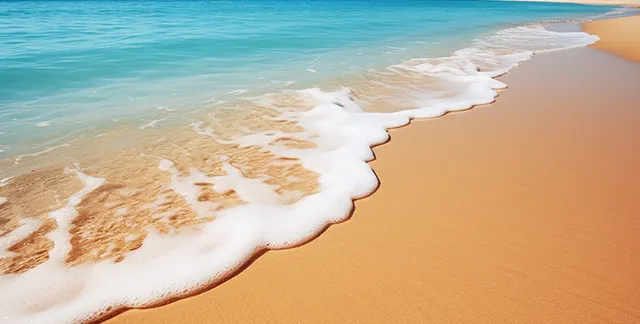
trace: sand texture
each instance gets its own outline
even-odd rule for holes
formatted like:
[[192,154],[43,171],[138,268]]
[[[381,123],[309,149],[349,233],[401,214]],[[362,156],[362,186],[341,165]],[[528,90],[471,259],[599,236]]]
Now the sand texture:
[[637,142],[640,137],[640,92],[636,89],[640,65],[590,48],[540,55],[501,79],[511,86],[500,94],[497,103],[432,120],[416,121],[409,126],[391,131],[392,141],[375,149],[377,160],[371,163],[382,183],[374,196],[356,202],[356,211],[349,221],[333,226],[315,240],[297,249],[267,252],[232,279],[204,293],[152,309],[128,311],[111,319],[109,323],[524,323],[640,323],[640,147]]
[[589,33],[598,35],[601,39],[592,46],[596,48],[610,52],[620,56],[624,58],[640,62],[640,16],[627,17],[587,22],[583,24],[584,31]]

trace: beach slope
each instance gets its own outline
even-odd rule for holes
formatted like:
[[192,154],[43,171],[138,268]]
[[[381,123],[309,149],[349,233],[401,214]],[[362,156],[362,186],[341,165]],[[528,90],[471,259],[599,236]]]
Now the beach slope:
[[634,16],[611,19],[594,21],[583,23],[583,30],[588,33],[599,35],[602,39],[595,43],[592,47],[607,51],[615,54],[627,59],[640,62],[640,16]]
[[373,198],[356,201],[356,211],[349,221],[332,227],[317,239],[297,249],[269,252],[256,259],[248,268],[213,290],[157,308],[129,311],[111,319],[109,323],[523,323],[640,323],[640,201],[640,151],[636,142],[640,135],[640,93],[636,89],[640,65],[588,47],[537,56],[501,79],[510,86],[494,104],[433,120],[415,121],[412,125],[391,131],[391,143],[375,148],[377,160],[371,163],[382,183]]

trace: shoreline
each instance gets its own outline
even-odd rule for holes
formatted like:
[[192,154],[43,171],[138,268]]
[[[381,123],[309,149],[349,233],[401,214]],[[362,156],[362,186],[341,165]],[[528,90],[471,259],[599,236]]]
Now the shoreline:
[[[406,201],[405,197],[402,197],[407,190],[405,189],[401,189],[407,186],[407,188],[411,188],[412,189],[407,191],[412,191],[412,190],[417,188],[415,188],[416,184],[411,182],[407,182],[402,186],[398,187],[393,191],[396,191],[395,195],[401,195],[401,197],[393,199],[383,206],[381,207],[377,205],[376,209],[384,208],[387,205],[389,205],[403,201],[404,198],[405,200],[402,204],[403,205],[407,205],[412,203],[410,201]],[[399,152],[394,154],[395,163],[393,160],[388,163],[392,163],[393,167],[390,168],[393,169],[398,169],[398,166],[403,164],[402,163],[397,161],[397,157],[405,156],[404,157],[404,159],[412,159],[411,154],[415,154],[415,146],[414,149],[410,149],[408,145],[406,145],[402,148],[398,150],[400,150]],[[82,204],[79,209],[80,214],[87,213],[87,211],[93,204],[93,202],[100,202],[94,199],[101,199],[103,198],[99,198],[100,193],[96,194],[98,195],[93,196],[93,193],[91,197],[89,195],[90,199],[87,199],[88,202]],[[157,172],[162,171],[166,171],[173,166],[173,162],[168,160],[161,160],[159,164],[159,171],[155,171]],[[437,132],[431,131],[427,131],[420,129],[416,130],[417,137],[421,138],[426,136],[422,133],[425,132],[433,133],[433,136],[438,137],[436,136],[441,136],[441,134]],[[386,162],[379,161],[375,160],[377,161],[370,162],[376,172],[378,172],[378,163],[383,166],[381,167],[385,169]],[[264,253],[258,253],[256,256],[251,258],[251,262],[248,263],[250,264],[254,262],[261,262],[261,257]],[[390,132],[394,137],[396,132],[402,132],[398,134],[400,134],[405,132],[406,127],[400,127],[402,128],[392,129]],[[78,180],[82,181],[83,183],[86,181],[81,179],[86,176],[79,168],[77,171]],[[370,203],[366,203],[372,199],[368,199],[362,200],[362,197],[358,199],[355,200],[357,200],[356,204],[362,204],[365,206]],[[410,168],[408,168],[417,174],[424,170],[420,170],[420,167],[416,165]],[[235,197],[228,197],[230,198],[229,202],[229,206],[233,206],[238,203]],[[507,74],[504,76],[500,76],[500,80],[504,79],[509,80],[514,77],[510,75],[512,74]],[[419,120],[413,120],[412,124],[416,125],[416,123],[421,124],[425,122],[429,122],[427,119],[427,121]],[[91,179],[96,180],[100,180],[100,179],[99,175],[97,178],[92,175],[92,173],[91,173],[87,176]],[[480,109],[484,109],[483,108],[479,106],[485,106],[485,104],[480,104],[482,105],[476,105],[474,110],[473,111]],[[454,118],[459,115],[455,112],[448,112],[447,115],[452,115]],[[159,303],[159,304],[164,305],[168,304],[175,300],[176,299],[172,299],[172,300]],[[386,180],[382,177],[380,177],[382,184],[379,185],[382,186],[386,184]],[[606,59],[607,62],[603,62],[604,65],[615,64],[610,62],[609,63],[610,59]],[[111,194],[107,193],[112,189],[105,189],[106,195],[104,199],[107,199],[107,196]],[[193,130],[197,130],[199,134],[201,134],[199,126],[195,126]],[[223,281],[230,281],[234,279],[235,279],[234,274],[231,275],[231,279],[226,279]],[[401,211],[406,211],[408,207],[400,207],[402,208],[397,208]],[[413,212],[421,212],[424,210],[422,209],[414,209]],[[248,265],[242,265],[241,268],[241,272],[243,269],[247,269]],[[378,148],[379,145],[374,145],[375,148],[376,146],[375,153],[377,154],[379,149]],[[108,207],[109,202],[104,200],[101,201],[106,203],[103,204]],[[131,248],[136,249],[135,244],[137,243],[133,242]],[[380,148],[380,152],[385,152],[386,149],[382,148]],[[424,180],[428,182],[430,180],[428,177],[423,179]],[[316,234],[315,237],[310,239],[316,239],[320,240]],[[129,153],[123,153],[122,157],[123,156],[129,156],[126,154],[131,154]],[[427,150],[427,153],[421,153],[424,154],[431,154],[429,150]],[[210,292],[211,291],[207,292],[205,292],[201,295],[209,294]],[[319,235],[323,233],[326,229],[327,228],[323,229]],[[197,299],[200,295],[196,296],[194,296],[193,299]],[[425,207],[424,211],[428,210],[427,206],[422,206]],[[168,167],[166,163],[163,162],[166,162],[171,163]],[[449,181],[445,177],[443,182]],[[365,211],[361,213],[369,214],[368,213],[370,212]],[[380,247],[379,251],[384,251],[384,249]],[[588,56],[592,54],[579,54]],[[6,198],[5,200],[0,203],[3,204],[6,202]],[[188,298],[183,300],[187,301],[185,300],[190,300],[193,298]],[[163,319],[155,319],[158,321],[163,321]],[[511,81],[507,81],[512,87]],[[447,139],[443,141],[446,142],[450,140],[451,139]],[[67,174],[67,170],[65,168],[64,173]],[[168,170],[172,172],[176,172],[178,171],[172,170]],[[204,319],[203,320],[209,321],[212,319]],[[120,261],[115,261],[118,262],[123,260],[121,259],[116,259]],[[118,157],[114,157],[114,159],[118,160]],[[167,305],[167,307],[172,307],[172,305]],[[84,191],[86,189],[82,189],[80,192]],[[395,248],[393,251],[389,251],[395,253]],[[166,175],[161,175],[164,177],[168,176],[165,174]],[[303,178],[297,177],[295,178],[299,179]],[[102,212],[104,211],[98,210],[98,212]],[[401,244],[397,244],[395,245],[401,246]],[[527,61],[526,65],[530,64]],[[143,202],[143,199],[138,201]],[[306,243],[310,240],[305,240]],[[5,199],[2,197],[0,197],[0,199]],[[296,246],[301,246],[298,244],[296,244]],[[322,258],[320,258],[324,261],[326,260]],[[177,301],[181,303],[182,300]],[[544,79],[542,76],[540,79]],[[207,147],[203,146],[203,149]],[[298,170],[294,172],[299,172],[299,170]],[[306,175],[304,174],[300,174],[304,176]],[[40,175],[34,175],[37,177]],[[377,202],[373,204],[379,204]],[[16,204],[20,206],[20,203]],[[389,258],[393,260],[395,258]],[[590,52],[585,52],[588,53],[592,53]],[[436,121],[432,121],[430,122],[435,122]],[[415,145],[415,142],[412,143]],[[392,171],[395,172],[399,172],[397,171]],[[91,189],[89,192],[94,189]],[[388,225],[392,225],[393,223],[392,224],[388,224]],[[425,137],[429,137],[431,136],[427,136]],[[387,146],[383,146],[381,147],[385,147]],[[34,172],[33,170],[30,172]],[[204,182],[200,182],[198,183],[202,183]],[[93,213],[92,211],[89,213]],[[216,286],[218,285],[220,284],[216,284]],[[427,165],[429,165],[428,162]],[[420,190],[420,188],[417,189]],[[106,211],[109,212],[109,210]],[[515,79],[518,80],[520,79]],[[468,109],[463,109],[466,110]],[[451,117],[446,117],[449,118]],[[439,117],[438,120],[440,119]],[[408,156],[406,155],[409,154]],[[144,157],[147,158],[149,157]],[[166,168],[167,170],[164,169]],[[74,170],[70,171],[71,172]],[[395,176],[394,179],[395,181]],[[367,197],[369,196],[368,194]],[[375,213],[375,208],[374,211]],[[414,216],[416,215],[411,215]],[[386,226],[389,227],[391,226]],[[75,259],[70,259],[73,260]],[[207,289],[206,287],[205,290]],[[360,237],[358,236],[361,239]]]
[[[525,230],[523,225],[533,226],[532,219],[519,218],[514,221],[499,213],[491,220],[498,223],[491,229],[484,228],[487,224],[483,224],[486,219],[476,219],[471,221],[468,219],[455,219],[452,221],[429,218],[424,226],[416,226],[417,228],[412,228],[411,221],[426,222],[415,215],[424,214],[429,217],[429,211],[437,210],[454,218],[472,211],[460,207],[454,207],[460,198],[451,194],[456,191],[462,194],[467,204],[471,201],[487,208],[486,201],[480,201],[465,192],[465,186],[472,186],[474,193],[482,194],[480,189],[486,190],[487,188],[476,188],[478,183],[465,181],[459,178],[464,176],[459,171],[488,185],[490,192],[498,195],[496,196],[487,196],[484,199],[495,200],[494,203],[508,204],[510,192],[487,184],[493,180],[486,175],[472,172],[478,167],[478,163],[466,164],[461,168],[446,169],[453,157],[430,158],[428,154],[420,154],[420,162],[439,162],[443,175],[436,172],[429,176],[443,180],[437,184],[447,187],[447,189],[455,189],[456,184],[463,190],[448,190],[449,195],[441,195],[448,203],[445,206],[425,206],[424,202],[420,203],[421,196],[411,192],[409,198],[402,194],[408,188],[433,196],[438,196],[439,186],[425,184],[426,189],[417,187],[417,180],[432,181],[434,179],[420,174],[420,163],[413,161],[413,153],[418,153],[409,149],[410,145],[415,143],[406,137],[433,138],[434,136],[442,136],[442,133],[451,135],[453,138],[444,136],[445,140],[435,142],[432,139],[427,144],[439,147],[445,153],[453,142],[459,150],[467,146],[476,158],[488,153],[467,143],[468,138],[462,138],[462,135],[456,136],[447,127],[457,128],[463,134],[474,127],[479,131],[478,138],[473,138],[474,141],[490,145],[492,142],[482,142],[483,136],[500,139],[500,131],[505,132],[504,129],[491,129],[488,126],[497,122],[492,119],[494,118],[504,122],[506,117],[504,115],[508,107],[515,107],[518,103],[528,108],[518,113],[510,113],[509,121],[517,123],[522,114],[550,123],[559,131],[568,132],[555,120],[532,115],[532,104],[523,102],[524,95],[529,90],[522,90],[522,85],[532,86],[534,89],[544,88],[541,84],[531,85],[530,80],[522,80],[536,77],[533,65],[547,72],[537,72],[539,81],[554,73],[545,64],[558,64],[562,56],[566,60],[569,57],[568,52],[580,52],[583,57],[588,57],[579,61],[585,63],[594,57],[608,65],[623,65],[627,68],[633,66],[632,63],[622,63],[615,58],[607,58],[591,49],[574,49],[566,52],[543,54],[547,57],[536,58],[502,78],[506,79],[511,89],[499,95],[506,97],[488,107],[475,107],[472,111],[433,120],[412,120],[412,126],[389,130],[394,139],[392,144],[374,148],[375,154],[380,156],[370,164],[379,176],[382,185],[373,199],[358,200],[356,203],[356,212],[348,222],[332,226],[331,230],[302,247],[296,248],[295,250],[273,251],[254,260],[254,264],[246,270],[214,289],[193,297],[177,301],[160,309],[131,310],[108,321],[113,323],[134,323],[139,321],[163,322],[193,322],[193,323],[209,322],[217,320],[218,322],[237,322],[237,321],[252,322],[256,318],[253,315],[259,311],[262,320],[269,319],[276,322],[288,322],[288,320],[304,320],[304,322],[325,322],[338,319],[358,319],[363,321],[391,320],[395,316],[401,316],[406,313],[410,318],[420,321],[425,319],[428,314],[433,322],[455,322],[455,316],[459,316],[458,319],[471,320],[471,315],[485,314],[476,319],[476,322],[490,322],[500,316],[515,315],[524,310],[512,307],[505,313],[496,312],[492,307],[469,308],[477,311],[475,314],[470,310],[454,309],[468,315],[468,317],[451,313],[454,311],[451,306],[464,300],[480,300],[468,297],[484,298],[481,294],[491,290],[479,289],[465,299],[451,299],[449,304],[444,300],[440,306],[428,310],[436,313],[412,311],[406,308],[412,306],[408,299],[414,301],[416,307],[428,307],[422,304],[425,298],[430,301],[428,305],[438,304],[438,298],[433,299],[433,293],[428,288],[439,288],[435,291],[446,292],[437,285],[452,287],[457,285],[456,281],[465,282],[461,279],[466,278],[463,270],[474,272],[474,269],[483,269],[487,267],[484,261],[466,253],[462,254],[468,258],[463,258],[458,253],[465,251],[457,248],[456,243],[468,249],[479,249],[474,243],[488,246],[486,251],[479,251],[493,256],[493,259],[500,259],[500,254],[495,254],[501,248],[502,242],[496,242],[497,238],[490,236],[483,238],[489,240],[488,243],[477,238],[468,238],[461,234],[479,235],[477,227],[495,232],[494,235],[511,240],[511,243],[520,244],[520,249],[502,251],[519,262],[535,269],[535,264],[527,262],[532,260],[523,260],[516,252],[535,253],[536,256],[570,264],[569,268],[557,265],[562,272],[569,273],[572,268],[577,266],[575,257],[572,258],[572,253],[579,252],[581,249],[573,251],[577,246],[560,246],[558,243],[575,244],[595,230],[591,227],[568,230],[574,222],[580,223],[586,220],[574,218],[563,220],[567,222],[559,224],[549,217],[554,215],[539,215],[544,218],[542,225],[535,224],[537,233],[525,232],[524,235],[541,235],[547,240],[541,240],[562,251],[562,258],[554,255],[553,251],[544,252],[533,246],[521,241],[520,238],[510,236],[510,228],[501,228],[513,221]],[[420,252],[432,252],[432,258],[420,259],[421,255],[414,253],[413,258],[418,257],[418,262],[411,262],[414,259],[406,256],[393,259],[400,262],[404,267],[399,267],[382,264],[373,253],[384,253],[392,255],[404,253],[402,249],[419,250]],[[559,177],[567,176],[567,172],[579,177],[580,174],[574,174],[568,169],[565,169],[571,163],[580,163],[567,153],[556,149],[553,154],[548,155],[561,158],[563,163],[547,165],[555,170]],[[498,276],[496,279],[536,276],[536,272],[524,271],[523,269],[501,269],[491,268],[485,275]],[[626,309],[627,319],[638,319],[638,315],[633,311],[634,298],[637,300],[638,290],[625,291],[630,294],[631,304],[621,302],[615,297],[617,309]],[[583,146],[578,142],[561,143],[565,149],[576,149],[582,158],[586,156],[597,160],[597,155],[592,155],[595,151]],[[424,229],[427,233],[437,236],[444,235],[435,231],[434,227],[449,232],[443,238],[455,247],[428,238],[421,238],[417,230]],[[406,241],[401,244],[388,238],[384,241],[393,247],[381,246],[374,240],[376,237],[369,236],[381,235],[384,236],[385,234],[412,234],[405,237],[402,235],[393,238]],[[297,305],[289,294],[302,299],[306,297],[319,298],[316,302],[310,301],[306,308],[294,311],[287,308]],[[338,309],[338,317],[328,317],[329,314],[319,314],[327,305],[323,305],[324,301]],[[634,269],[628,263],[623,269],[606,269],[611,272],[628,279],[634,279],[630,272],[619,273],[623,270]],[[548,321],[563,319],[567,314],[562,312],[553,313],[553,309],[545,309],[551,313],[546,314]],[[501,159],[513,158],[496,149],[488,155],[499,163]],[[566,186],[567,193],[571,192],[569,188],[577,190],[579,192],[585,188],[580,188],[574,183],[566,183],[567,179],[553,179]],[[589,315],[580,313],[580,304],[575,299],[569,308],[575,310],[570,315],[580,317]],[[507,141],[504,145],[516,152],[522,151],[521,144],[515,142],[514,138]],[[492,285],[480,276],[472,278],[467,284]],[[277,291],[287,291],[287,302],[273,302],[272,298],[278,298]],[[390,222],[385,217],[395,218],[392,215],[397,212],[398,217],[410,216],[410,220],[404,220],[405,224],[398,224],[398,219]],[[571,206],[566,206],[566,202],[560,200],[552,203],[566,212],[572,212]],[[626,233],[637,230],[633,219],[623,219],[631,228],[621,228]],[[536,194],[546,195],[540,189],[558,190],[557,188],[545,188],[547,184],[536,183],[538,191],[533,190]],[[572,286],[573,289],[584,289],[594,294],[601,286],[591,286],[591,287]],[[440,248],[446,250],[439,254],[437,252],[426,250],[423,247],[415,247],[417,245],[427,244],[430,248]],[[411,283],[422,283],[424,291],[410,291]],[[357,303],[360,308],[343,307],[337,301],[327,301],[333,297],[348,305]],[[555,102],[575,111],[579,103]],[[550,144],[558,140],[552,134],[544,134],[545,143]],[[525,301],[522,298],[516,298],[515,300],[502,298],[502,302],[517,304]],[[594,223],[601,226],[622,226],[621,223],[608,224],[601,219]],[[572,86],[567,86],[569,90],[577,91],[575,88],[594,85],[584,84],[584,81]],[[382,283],[382,291],[373,287],[365,287],[365,283]],[[365,265],[381,267],[378,272],[361,269]],[[384,295],[391,293],[396,298],[402,300],[406,305],[399,305],[397,302]],[[637,254],[626,256],[631,258],[627,261],[638,266]],[[305,281],[313,277],[314,285],[319,285],[320,287],[303,286]],[[425,279],[421,273],[409,268],[418,266],[419,270],[432,274]],[[587,126],[593,127],[598,124],[591,119],[582,120]],[[518,168],[519,164],[512,161],[501,167]],[[624,208],[630,208],[628,211],[638,211],[637,206],[629,205],[629,199]],[[243,313],[247,302],[254,311],[250,314]],[[583,194],[597,201],[596,191]],[[510,283],[516,285],[528,284],[527,280],[517,280]],[[215,314],[220,307],[216,307],[216,301],[223,300],[220,304],[225,311]],[[536,284],[542,283],[544,287],[550,288],[543,284],[550,278],[542,276]],[[576,117],[575,115],[561,115],[563,122]],[[536,145],[537,141],[530,141],[533,134],[519,134]],[[632,243],[637,243],[631,234],[638,234],[637,231],[625,236]],[[534,165],[527,165],[523,157],[519,161],[539,172],[544,170],[536,169]],[[599,143],[599,149],[603,149],[614,142]],[[456,153],[464,160],[466,154],[470,153],[463,150]],[[514,183],[519,190],[525,190],[523,183]],[[527,157],[545,164],[544,160],[538,160],[535,154]],[[616,180],[632,188],[626,180],[621,178]],[[531,293],[534,286],[520,287]],[[503,290],[498,289],[498,294],[504,294],[508,287],[501,287]],[[556,288],[563,286],[561,282],[552,281]],[[459,290],[473,290],[465,286],[457,286]],[[638,117],[626,109],[623,111],[632,117]],[[606,181],[604,174],[598,174],[600,181]],[[551,226],[553,230],[545,232],[544,225]],[[482,167],[491,168],[491,163],[480,164]],[[501,266],[507,267],[513,264],[504,261]],[[616,288],[613,286],[606,287],[610,293]],[[622,260],[617,257],[612,264],[617,264]],[[371,314],[372,308],[380,311],[377,314]],[[315,311],[313,317],[304,311]],[[449,311],[438,314],[438,310],[448,309]],[[510,130],[518,134],[518,130],[511,126]],[[475,261],[475,264],[467,265],[465,261]],[[364,298],[362,304],[353,299]],[[577,234],[564,233],[569,230],[577,232]],[[546,291],[551,297],[558,297],[549,291]],[[446,279],[444,282],[428,278]],[[548,303],[543,293],[539,296]],[[509,179],[500,179],[500,181],[509,183]],[[381,281],[383,278],[394,278],[388,281]],[[483,304],[498,306],[487,301]],[[618,116],[615,121],[624,123]],[[453,213],[450,209],[458,210],[460,213]],[[385,210],[389,216],[380,215]],[[589,259],[589,256],[580,255],[581,258]],[[294,313],[287,318],[287,311]],[[628,168],[619,171],[620,172],[633,170]],[[428,286],[423,282],[432,280]],[[306,289],[317,290],[314,292],[307,292]],[[407,318],[395,318],[395,320],[406,320]],[[528,321],[539,322],[530,317]],[[525,72],[534,76],[523,76]],[[615,209],[614,204],[606,207]],[[614,238],[607,236],[607,242]],[[282,273],[289,273],[293,279]],[[497,279],[493,284],[502,283]],[[618,91],[628,90],[628,86]],[[460,229],[453,225],[463,225]],[[314,269],[314,266],[320,267],[322,270]],[[275,286],[277,291],[269,291]],[[518,196],[519,199],[525,199],[525,196]],[[625,248],[630,248],[632,245],[624,245]],[[572,165],[578,169],[580,164]],[[625,314],[608,313],[621,316]],[[589,275],[582,280],[588,281]],[[513,186],[504,186],[504,188],[513,188]],[[458,264],[451,264],[451,262],[462,262]],[[529,322],[523,317],[521,318],[524,322]],[[518,172],[511,175],[520,176]],[[515,88],[521,89],[519,94]],[[551,276],[555,281],[559,278]],[[577,295],[584,299],[585,295]],[[494,302],[496,298],[488,298]],[[464,128],[459,123],[467,125]],[[605,306],[614,308],[611,304]],[[441,202],[434,202],[434,204],[441,204]],[[504,214],[505,210],[498,210]],[[448,183],[451,179],[454,184]],[[562,276],[563,279],[572,279]],[[359,293],[350,292],[350,289]],[[598,313],[589,313],[593,316]],[[421,124],[431,123],[427,126]],[[483,215],[490,216],[488,212]],[[508,290],[513,295],[514,291]],[[550,59],[557,56],[558,59]],[[637,172],[631,175],[637,176]],[[602,215],[590,215],[590,216],[602,216]],[[619,249],[616,253],[622,253]],[[593,259],[587,262],[595,262]],[[630,157],[633,159],[638,155]],[[501,199],[496,200],[499,195]],[[527,178],[530,181],[536,180]],[[620,100],[615,102],[625,102]]]
[[640,62],[640,37],[636,34],[640,29],[640,14],[635,16],[616,18],[586,22],[581,25],[585,32],[599,35],[601,39],[590,46],[597,49],[612,53],[626,59],[633,61]]

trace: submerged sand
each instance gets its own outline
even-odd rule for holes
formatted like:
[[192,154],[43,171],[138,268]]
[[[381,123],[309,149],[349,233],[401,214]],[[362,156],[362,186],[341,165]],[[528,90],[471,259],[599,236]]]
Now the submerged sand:
[[411,126],[391,131],[392,142],[375,149],[377,160],[371,163],[382,184],[373,197],[356,202],[356,211],[349,221],[332,227],[317,239],[299,248],[265,253],[234,278],[202,294],[153,309],[129,311],[109,320],[113,323],[429,323],[640,323],[640,204],[638,200],[640,176],[640,151],[636,142],[640,135],[640,94],[636,89],[640,65],[593,49],[586,48],[541,55],[501,79],[511,86],[494,104],[433,120],[415,121]]

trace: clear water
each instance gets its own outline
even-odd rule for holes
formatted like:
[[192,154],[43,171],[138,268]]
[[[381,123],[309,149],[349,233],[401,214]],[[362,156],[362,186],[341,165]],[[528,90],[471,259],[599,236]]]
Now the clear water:
[[600,15],[612,8],[567,4],[454,0],[443,1],[393,0],[361,1],[307,1],[240,0],[236,1],[0,1],[0,157],[30,153],[63,143],[89,130],[108,128],[126,122],[144,126],[153,120],[163,119],[157,124],[171,123],[176,117],[167,118],[159,115],[171,110],[176,115],[204,107],[211,108],[239,97],[285,88],[303,88],[330,78],[403,61],[409,58],[439,56],[467,46],[476,35],[507,25],[541,20],[568,19]]

